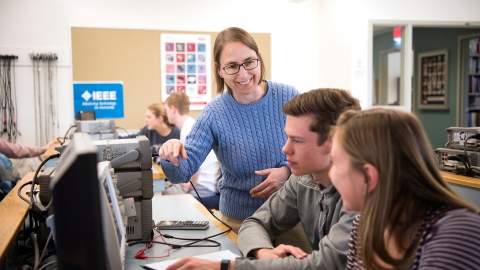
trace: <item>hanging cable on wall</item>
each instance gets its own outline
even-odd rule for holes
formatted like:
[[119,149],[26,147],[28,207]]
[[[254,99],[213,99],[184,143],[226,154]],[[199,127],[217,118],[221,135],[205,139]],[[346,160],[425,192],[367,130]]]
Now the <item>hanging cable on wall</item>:
[[15,79],[15,63],[19,56],[11,55],[0,55],[0,102],[1,110],[0,117],[1,121],[0,126],[0,132],[1,136],[8,135],[8,141],[15,143],[16,141],[17,135],[21,135],[17,128],[17,114],[16,110],[17,106],[16,102]]
[[57,97],[57,62],[58,58],[55,53],[30,53],[29,55],[33,63],[34,89],[35,108],[36,145],[44,145],[48,142],[56,138],[59,127],[59,117],[57,111],[58,102]]

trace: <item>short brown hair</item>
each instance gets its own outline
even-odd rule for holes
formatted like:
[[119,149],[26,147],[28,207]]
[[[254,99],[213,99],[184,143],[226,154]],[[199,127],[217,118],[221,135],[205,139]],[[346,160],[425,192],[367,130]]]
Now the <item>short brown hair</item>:
[[173,93],[167,98],[165,102],[167,106],[173,106],[178,110],[181,115],[189,114],[189,111],[190,103],[188,95],[182,92],[176,92],[174,93]]
[[223,50],[226,44],[236,42],[240,42],[244,44],[253,50],[256,54],[260,62],[261,73],[259,83],[260,84],[264,81],[265,71],[264,63],[262,58],[259,52],[258,46],[253,38],[249,33],[242,29],[237,27],[230,27],[220,32],[216,38],[214,45],[213,56],[214,62],[218,65],[213,67],[217,91],[218,95],[219,94],[223,93],[226,86],[229,93],[233,95],[231,88],[227,85],[222,77],[217,73],[220,68],[220,57]]
[[163,119],[165,124],[171,128],[174,126],[168,121],[168,119],[165,107],[160,103],[157,103],[150,105],[147,109],[151,111],[157,118],[161,116]]
[[318,134],[318,145],[321,145],[329,138],[331,127],[335,126],[337,119],[342,112],[350,109],[355,110],[361,110],[358,99],[352,97],[348,91],[340,89],[322,88],[316,89],[295,96],[284,105],[282,110],[286,115],[296,116],[311,115],[315,118],[310,125],[309,130]]

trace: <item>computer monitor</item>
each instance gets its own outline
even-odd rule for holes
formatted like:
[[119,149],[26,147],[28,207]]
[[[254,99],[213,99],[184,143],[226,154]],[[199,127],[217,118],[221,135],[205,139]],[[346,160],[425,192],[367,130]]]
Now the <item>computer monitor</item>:
[[58,161],[53,179],[50,184],[53,200],[54,225],[54,240],[56,245],[58,265],[60,269],[123,269],[125,246],[125,232],[115,191],[111,179],[111,175],[107,171],[108,166],[97,164],[97,148],[92,142],[89,135],[85,133],[75,133],[69,145],[61,155]]
[[104,161],[97,164],[98,174],[98,178],[100,186],[100,193],[102,212],[102,222],[104,237],[105,248],[107,251],[107,265],[108,265],[107,269],[124,269],[124,262],[126,239],[127,241],[126,228],[127,218],[125,215],[125,210],[123,204],[123,199],[120,197],[118,189],[113,180],[113,170],[110,165],[110,161]]

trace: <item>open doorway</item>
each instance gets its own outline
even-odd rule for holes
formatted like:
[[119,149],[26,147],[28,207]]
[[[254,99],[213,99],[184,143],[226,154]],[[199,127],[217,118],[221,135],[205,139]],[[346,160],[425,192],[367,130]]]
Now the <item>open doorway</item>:
[[[465,95],[460,95],[462,90],[457,83],[466,78],[460,78],[459,70],[459,37],[480,32],[480,25],[467,25],[460,23],[449,25],[444,23],[426,22],[372,22],[372,39],[370,59],[372,59],[371,82],[371,106],[387,106],[413,112],[421,121],[431,142],[433,148],[445,147],[446,139],[445,128],[465,125],[457,119],[462,109],[458,104]],[[433,107],[429,109],[419,108],[420,95],[419,88],[419,56],[445,49],[448,53],[447,79],[446,96],[447,107],[440,109]],[[399,50],[401,59],[401,76],[399,85],[400,101],[399,105],[390,103],[380,102],[380,65],[381,51],[392,51]],[[402,26],[402,44],[398,47],[394,47],[393,30],[394,26]],[[389,43],[391,47],[380,48],[379,44]],[[383,86],[382,86],[386,94],[389,90]],[[404,75],[409,73],[410,81]],[[408,46],[409,51],[405,50]]]
[[[411,26],[399,23],[382,22],[377,24],[372,24],[372,44],[371,48],[372,54],[372,98],[372,106],[386,106],[407,111],[411,111],[411,81],[413,67],[411,61],[404,60],[410,58],[413,53],[410,47],[406,46],[411,36]],[[405,91],[405,89],[410,89],[409,91]]]
[[376,95],[376,102],[374,102],[374,105],[399,105],[400,101],[400,88],[401,66],[401,54],[400,50],[384,50],[379,53],[379,66],[378,85],[378,89],[375,89]]

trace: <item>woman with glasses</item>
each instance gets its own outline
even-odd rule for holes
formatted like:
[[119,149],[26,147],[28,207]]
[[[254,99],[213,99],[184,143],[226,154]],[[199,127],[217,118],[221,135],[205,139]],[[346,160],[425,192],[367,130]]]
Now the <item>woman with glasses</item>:
[[213,149],[221,165],[222,176],[218,187],[221,194],[220,209],[223,218],[237,233],[243,220],[253,214],[271,195],[282,187],[290,174],[285,155],[281,151],[286,139],[284,129],[286,117],[282,112],[282,106],[299,92],[292,86],[265,80],[265,67],[257,45],[252,36],[243,29],[233,27],[221,31],[214,42],[214,72],[218,96],[209,103],[198,117],[184,145],[178,140],[170,140],[162,146],[159,152],[162,167],[169,181],[176,183],[188,181],[205,159],[211,149]]
[[420,123],[414,115],[396,110],[380,109],[373,109],[359,112],[350,111],[341,115],[338,121],[331,152],[332,166],[329,173],[332,182],[342,197],[345,210],[360,212],[353,224],[350,239],[347,261],[347,269],[480,269],[480,215],[477,208],[471,205],[454,192],[440,174],[432,149]]

